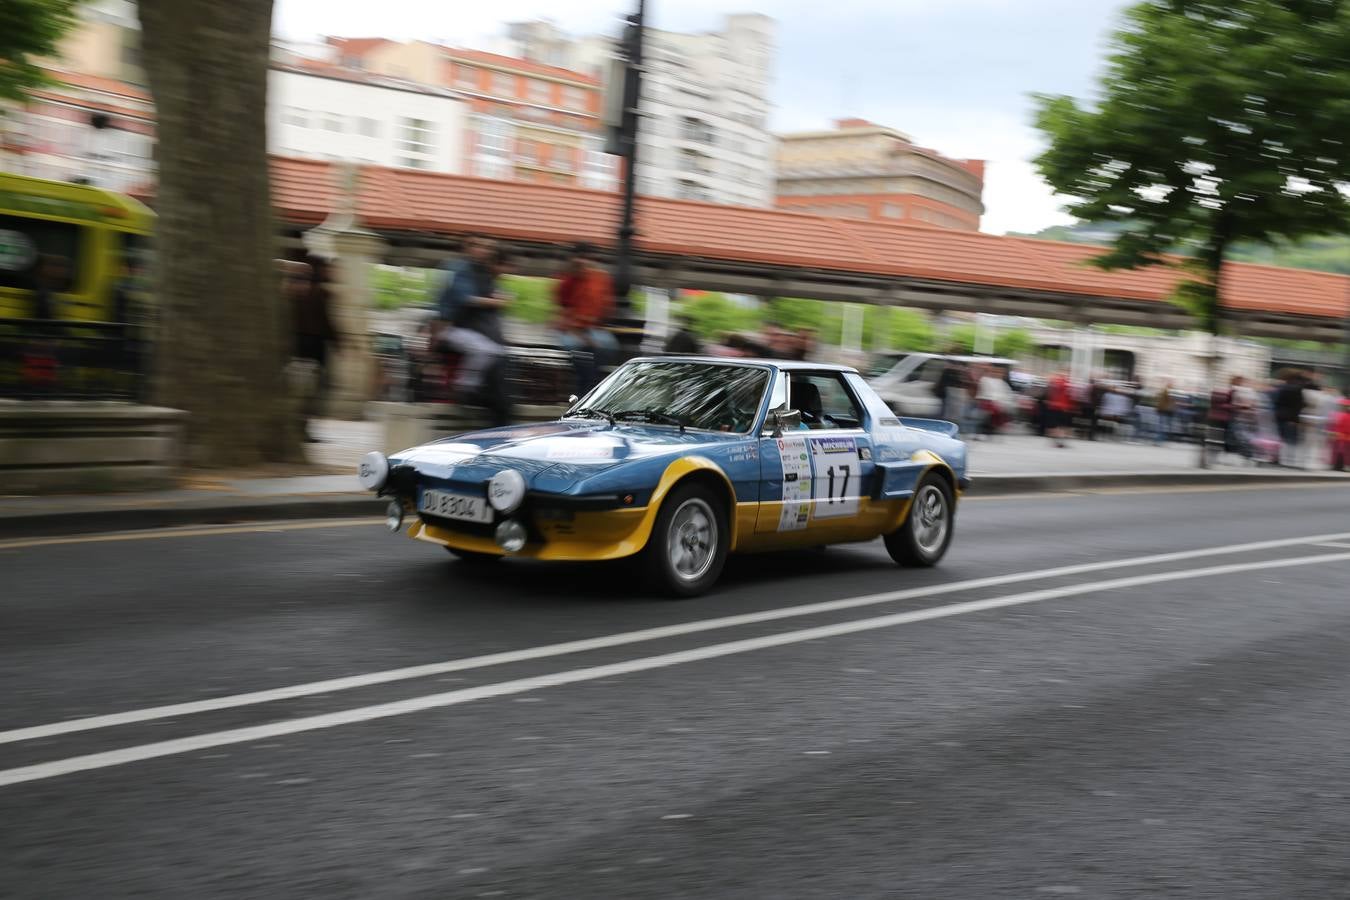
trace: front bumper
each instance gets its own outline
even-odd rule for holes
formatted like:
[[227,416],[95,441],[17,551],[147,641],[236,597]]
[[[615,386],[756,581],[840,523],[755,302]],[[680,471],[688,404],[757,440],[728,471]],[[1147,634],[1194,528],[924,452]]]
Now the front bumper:
[[406,533],[408,537],[471,552],[558,561],[595,561],[616,559],[633,555],[642,549],[650,532],[648,509],[644,507],[573,513],[569,516],[543,517],[523,508],[512,516],[526,524],[529,538],[524,548],[509,555],[498,546],[492,534],[493,526],[469,525],[422,517],[414,511]]

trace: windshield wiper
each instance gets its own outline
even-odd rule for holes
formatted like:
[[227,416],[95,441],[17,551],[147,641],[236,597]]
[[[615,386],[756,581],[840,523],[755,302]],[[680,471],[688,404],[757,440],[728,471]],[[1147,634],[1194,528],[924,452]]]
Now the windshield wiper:
[[565,414],[569,417],[598,418],[603,418],[612,426],[616,424],[616,419],[614,415],[606,411],[588,407],[584,407]]
[[613,414],[613,419],[618,420],[638,418],[649,422],[679,426],[681,433],[685,431],[685,422],[678,417],[653,409],[631,409],[617,412]]

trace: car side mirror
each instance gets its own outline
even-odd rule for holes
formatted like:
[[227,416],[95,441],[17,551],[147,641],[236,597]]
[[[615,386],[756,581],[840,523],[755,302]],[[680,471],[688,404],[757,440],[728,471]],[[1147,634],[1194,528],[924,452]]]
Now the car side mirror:
[[770,413],[770,421],[773,427],[771,437],[780,438],[785,430],[795,430],[799,428],[802,420],[800,411],[789,409]]
[[574,394],[570,394],[567,401],[570,406],[576,404],[579,399],[578,395]]

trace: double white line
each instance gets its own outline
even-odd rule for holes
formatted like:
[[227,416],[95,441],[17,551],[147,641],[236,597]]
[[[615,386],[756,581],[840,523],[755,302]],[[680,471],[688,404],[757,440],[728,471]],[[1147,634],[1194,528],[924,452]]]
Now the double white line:
[[[1147,574],[1063,586],[785,632],[597,666],[579,668],[296,719],[169,740],[0,771],[0,787],[128,763],[400,715],[584,681],[595,680],[818,639],[1066,597],[1160,583],[1350,560],[1350,551]],[[882,593],[678,624],[488,655],[371,673],[223,697],[147,708],[0,732],[0,743],[8,743],[321,694],[496,665],[533,660],[758,623],[1030,581],[1071,576],[1112,569],[1164,564],[1200,558],[1330,542],[1350,538],[1349,532],[1239,544],[1002,575],[935,586]]]

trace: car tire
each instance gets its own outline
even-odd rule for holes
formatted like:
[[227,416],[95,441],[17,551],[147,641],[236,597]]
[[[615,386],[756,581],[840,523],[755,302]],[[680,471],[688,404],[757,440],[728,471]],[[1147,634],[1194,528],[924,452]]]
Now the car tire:
[[643,554],[643,565],[649,585],[664,594],[680,598],[691,597],[704,593],[719,577],[726,560],[729,544],[728,519],[723,501],[712,489],[696,483],[678,485],[663,501]]
[[445,550],[460,562],[478,565],[497,562],[502,559],[502,555],[467,550],[446,546]]
[[930,472],[920,480],[905,520],[893,531],[884,537],[885,546],[894,561],[900,565],[910,567],[930,567],[936,565],[946,553],[954,532],[955,504],[952,490],[948,482],[941,476]]

